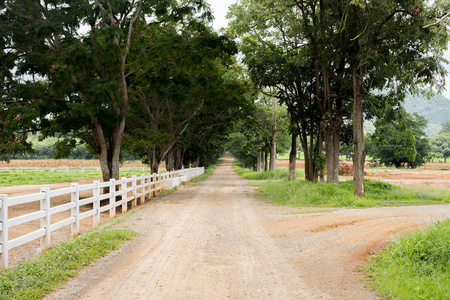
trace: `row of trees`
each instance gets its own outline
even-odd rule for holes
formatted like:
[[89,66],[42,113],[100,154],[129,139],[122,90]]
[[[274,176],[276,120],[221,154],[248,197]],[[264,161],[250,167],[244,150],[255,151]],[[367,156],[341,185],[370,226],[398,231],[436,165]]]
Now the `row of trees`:
[[[339,147],[343,138],[353,147],[354,181],[354,193],[358,196],[364,196],[364,168],[365,156],[363,126],[363,117],[372,118],[391,108],[398,107],[407,92],[416,93],[422,88],[441,87],[444,70],[443,50],[447,47],[448,36],[445,15],[449,8],[448,1],[435,1],[432,6],[425,1],[373,1],[289,0],[282,1],[262,0],[242,0],[233,6],[229,15],[231,19],[229,31],[241,40],[240,47],[252,81],[264,91],[268,91],[288,108],[293,153],[296,148],[294,136],[299,136],[305,157],[307,180],[316,181],[319,175],[322,153],[326,152],[327,179],[328,183],[338,183]],[[290,165],[295,166],[295,156],[292,152]]]
[[220,36],[205,24],[211,20],[211,13],[203,0],[151,0],[115,1],[91,0],[34,1],[7,0],[0,3],[0,100],[0,159],[8,159],[9,155],[33,150],[27,138],[29,134],[39,132],[42,138],[58,135],[65,137],[56,144],[55,158],[67,157],[81,142],[99,158],[104,180],[118,179],[120,159],[124,150],[145,156],[155,172],[165,158],[169,169],[192,163],[197,164],[201,161],[206,164],[214,158],[232,123],[244,109],[249,95],[245,83],[240,78],[239,70],[233,67],[232,55],[237,51],[234,41],[225,36]]

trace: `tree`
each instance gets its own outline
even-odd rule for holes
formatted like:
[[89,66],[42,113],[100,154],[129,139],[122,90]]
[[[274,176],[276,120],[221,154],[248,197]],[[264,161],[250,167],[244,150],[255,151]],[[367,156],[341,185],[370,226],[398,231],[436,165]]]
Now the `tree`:
[[428,139],[426,138],[424,130],[427,125],[427,120],[423,117],[415,113],[411,115],[405,111],[401,107],[397,109],[388,106],[385,111],[385,117],[379,119],[375,122],[376,130],[370,137],[374,143],[374,147],[372,155],[374,159],[387,166],[393,165],[396,167],[406,166],[415,168],[426,163],[430,146]]
[[[2,2],[1,19],[8,25],[1,27],[2,35],[7,37],[3,50],[8,52],[15,63],[16,77],[21,77],[25,83],[11,80],[16,88],[1,100],[8,105],[8,112],[18,108],[23,108],[23,118],[28,122],[21,125],[21,131],[26,132],[40,130],[44,136],[52,136],[56,133],[66,134],[71,141],[64,142],[66,146],[74,147],[73,139],[78,138],[88,144],[96,153],[99,158],[104,181],[119,177],[119,166],[122,140],[130,102],[135,96],[136,75],[150,71],[157,66],[151,64],[141,65],[140,58],[158,48],[153,39],[153,34],[170,24],[178,24],[181,28],[184,24],[200,21],[210,16],[208,11],[201,15],[201,11],[205,9],[203,1],[187,2],[179,4],[175,1],[126,1],[104,2],[99,0],[89,1],[61,1],[56,3],[46,0],[30,2],[25,5],[20,1],[13,0]],[[31,107],[27,103],[32,100],[40,108],[34,116],[29,112]],[[85,34],[80,33],[81,24],[87,24],[89,31]],[[32,91],[41,88],[41,93],[34,92],[35,98],[25,92]],[[44,88],[39,82],[36,78],[44,79]]]
[[[291,98],[291,103],[310,102],[315,102],[315,106],[319,108],[318,117],[320,126],[309,126],[309,129],[317,129],[321,133],[311,133],[311,145],[318,144],[307,153],[311,155],[311,161],[316,162],[315,158],[321,151],[323,141],[325,141],[326,155],[328,173],[327,181],[331,183],[339,183],[339,134],[348,91],[342,88],[346,71],[342,51],[333,51],[333,45],[326,36],[338,40],[333,31],[326,28],[334,26],[336,22],[332,17],[330,8],[323,5],[323,1],[259,1],[247,0],[233,6],[230,16],[234,18],[230,23],[231,31],[243,37],[242,50],[246,56],[244,62],[249,65],[249,71],[253,73],[257,71],[261,74],[253,76],[259,79],[256,84],[274,87],[285,100]],[[302,74],[292,69],[285,69],[299,64],[302,60],[309,63],[309,70],[302,69]],[[313,90],[313,101],[304,98],[309,92],[303,93],[300,87],[310,85]],[[257,61],[271,61],[271,65],[265,69],[251,66],[252,61],[261,67],[265,64]],[[316,176],[313,163],[306,178],[313,180]],[[298,104],[288,106],[293,121],[295,113],[294,109]],[[286,80],[280,75],[289,72],[296,75]],[[305,140],[302,144],[304,148],[307,144]],[[291,160],[295,157],[292,151]],[[276,56],[271,60],[271,54]],[[310,122],[312,118],[305,117]],[[316,142],[312,141],[317,137]]]
[[[181,30],[175,28],[163,30],[171,32],[162,34],[161,51],[152,55],[152,64],[164,65],[161,69],[141,74],[138,79],[140,83],[136,92],[140,101],[135,101],[131,103],[128,127],[128,147],[147,157],[152,167],[153,172],[158,172],[160,162],[166,158],[166,168],[170,170],[174,167],[173,154],[177,144],[182,145],[180,140],[192,124],[205,110],[216,113],[216,108],[223,108],[222,104],[228,103],[228,109],[232,110],[235,105],[230,99],[241,101],[239,97],[233,97],[239,89],[229,93],[219,93],[225,84],[223,76],[232,62],[230,56],[237,52],[234,43],[225,36],[219,36],[209,28],[200,24],[193,24],[196,26],[188,27]],[[178,162],[183,155],[179,153]],[[146,63],[145,58],[141,64]]]
[[447,158],[450,157],[450,119],[444,122],[438,136],[431,138],[431,142],[435,152],[439,153],[444,159],[444,162],[447,162]]
[[[364,196],[364,168],[365,156],[363,134],[363,97],[372,88],[389,89],[403,98],[406,91],[417,92],[419,86],[432,85],[436,82],[434,78],[444,73],[441,65],[443,50],[447,43],[447,32],[443,26],[437,26],[431,29],[425,26],[436,13],[423,1],[392,1],[388,3],[384,1],[373,1],[368,4],[363,1],[353,1],[348,5],[342,8],[341,13],[342,19],[341,23],[342,33],[349,37],[346,50],[353,75],[353,119],[354,141],[355,148],[353,160],[354,164],[354,193],[358,196]],[[370,80],[370,85],[364,84]],[[402,70],[401,75],[397,70]]]

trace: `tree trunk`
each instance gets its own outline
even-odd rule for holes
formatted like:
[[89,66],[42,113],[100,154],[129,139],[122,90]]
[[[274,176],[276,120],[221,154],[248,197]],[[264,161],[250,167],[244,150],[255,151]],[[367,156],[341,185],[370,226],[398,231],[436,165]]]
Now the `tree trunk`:
[[291,135],[291,149],[289,157],[289,180],[295,180],[296,178],[296,165],[297,145],[297,136],[296,132],[293,132]]
[[270,146],[270,157],[269,172],[275,172],[276,170],[276,142],[274,141],[272,141]]
[[273,120],[272,129],[272,136],[270,154],[270,166],[269,171],[271,172],[275,172],[276,170],[276,136],[277,128],[276,107],[276,99],[272,97],[272,116]]
[[307,133],[303,125],[300,134],[300,140],[302,147],[304,155],[305,165],[305,180],[313,182],[317,181],[316,179],[315,172],[316,174],[313,154],[313,150],[309,148],[308,143]]
[[[318,155],[322,155],[323,153],[323,144],[324,140],[323,137],[323,133],[324,132],[320,131],[318,137]],[[321,169],[319,173],[319,176],[320,182],[324,182],[325,181],[324,176],[324,169]]]
[[328,124],[325,129],[325,144],[326,158],[327,178],[327,182],[334,184],[339,184],[339,137],[340,129],[339,131],[340,124],[335,124],[340,122],[335,120],[330,120]]
[[197,156],[195,160],[192,165],[193,168],[195,168],[199,167],[200,158],[197,154]]
[[171,147],[168,152],[166,156],[166,170],[169,171],[173,171],[174,169],[174,157],[173,150]]
[[182,155],[182,151],[178,146],[175,150],[175,163],[174,167],[175,170],[179,170],[182,169],[183,162],[182,159],[183,159]]
[[266,150],[264,153],[264,172],[267,172],[268,170],[268,156]]
[[257,165],[256,172],[261,172],[261,151],[258,151],[257,156]]
[[159,169],[160,163],[158,159],[158,156],[156,152],[156,146],[153,146],[153,150],[152,150],[149,148],[147,148],[147,154],[150,160],[151,168],[151,172],[152,174],[160,172],[159,171]]
[[364,72],[363,67],[357,67],[356,61],[353,66],[353,80],[354,96],[353,119],[353,128],[354,150],[353,160],[354,182],[354,195],[361,197],[365,197],[364,184],[364,174],[365,152],[364,144],[363,125],[363,107],[362,103],[363,97],[363,80]]

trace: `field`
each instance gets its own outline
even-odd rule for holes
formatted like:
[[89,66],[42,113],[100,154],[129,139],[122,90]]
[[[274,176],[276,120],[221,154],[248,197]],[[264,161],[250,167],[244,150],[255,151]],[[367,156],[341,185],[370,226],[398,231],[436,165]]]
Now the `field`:
[[[414,169],[377,168],[372,168],[369,163],[366,163],[365,178],[384,181],[393,184],[403,186],[419,186],[442,189],[450,189],[450,163],[429,163],[424,166]],[[352,179],[352,162],[342,162],[340,168],[344,168],[346,172],[341,176],[341,180],[345,180]],[[289,167],[289,162],[285,160],[277,161],[277,166],[282,167]],[[304,161],[297,161],[297,168],[304,168]]]
[[[0,168],[59,168],[63,167],[68,168],[93,167],[100,167],[99,160],[68,160],[62,159],[64,160],[11,160],[9,163],[5,162],[0,162]],[[148,166],[139,161],[125,161],[120,167],[148,167]]]

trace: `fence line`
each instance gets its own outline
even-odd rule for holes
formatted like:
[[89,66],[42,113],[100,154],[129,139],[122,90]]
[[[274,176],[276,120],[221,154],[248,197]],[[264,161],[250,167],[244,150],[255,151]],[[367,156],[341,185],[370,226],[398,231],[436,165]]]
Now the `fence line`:
[[[71,224],[71,238],[78,236],[80,232],[80,221],[87,218],[92,217],[93,227],[99,226],[100,220],[100,213],[109,211],[110,220],[116,217],[116,207],[121,207],[122,214],[127,212],[129,202],[132,208],[144,203],[162,191],[164,181],[178,180],[178,184],[182,181],[188,181],[204,173],[204,168],[192,168],[159,174],[135,175],[130,178],[124,177],[119,180],[111,180],[107,182],[95,181],[91,184],[82,185],[73,182],[70,187],[52,190],[47,187],[42,187],[39,193],[8,198],[7,194],[0,194],[0,268],[8,268],[8,252],[12,249],[33,241],[40,238],[40,247],[42,252],[49,249],[51,241],[51,233]],[[10,228],[31,222],[40,220],[40,228],[34,231],[10,240],[8,236]],[[40,203],[40,210],[12,218],[8,218],[8,208],[23,204],[38,202]],[[70,202],[51,207],[50,203],[52,198],[65,195],[70,195]],[[70,211],[70,217],[55,223],[51,224],[51,216],[63,212]],[[80,207],[92,204],[92,209],[80,213]],[[92,193],[91,197],[80,199],[80,192]]]
[[[0,172],[23,172],[27,171],[36,172],[53,172],[57,171],[66,172],[74,171],[89,172],[100,172],[102,168],[98,167],[84,167],[78,168],[70,167],[72,168],[67,167],[47,168],[43,168],[27,167],[29,168],[21,167],[2,167],[1,169],[0,167]],[[119,167],[120,171],[143,171],[141,172],[151,171],[151,167]]]

